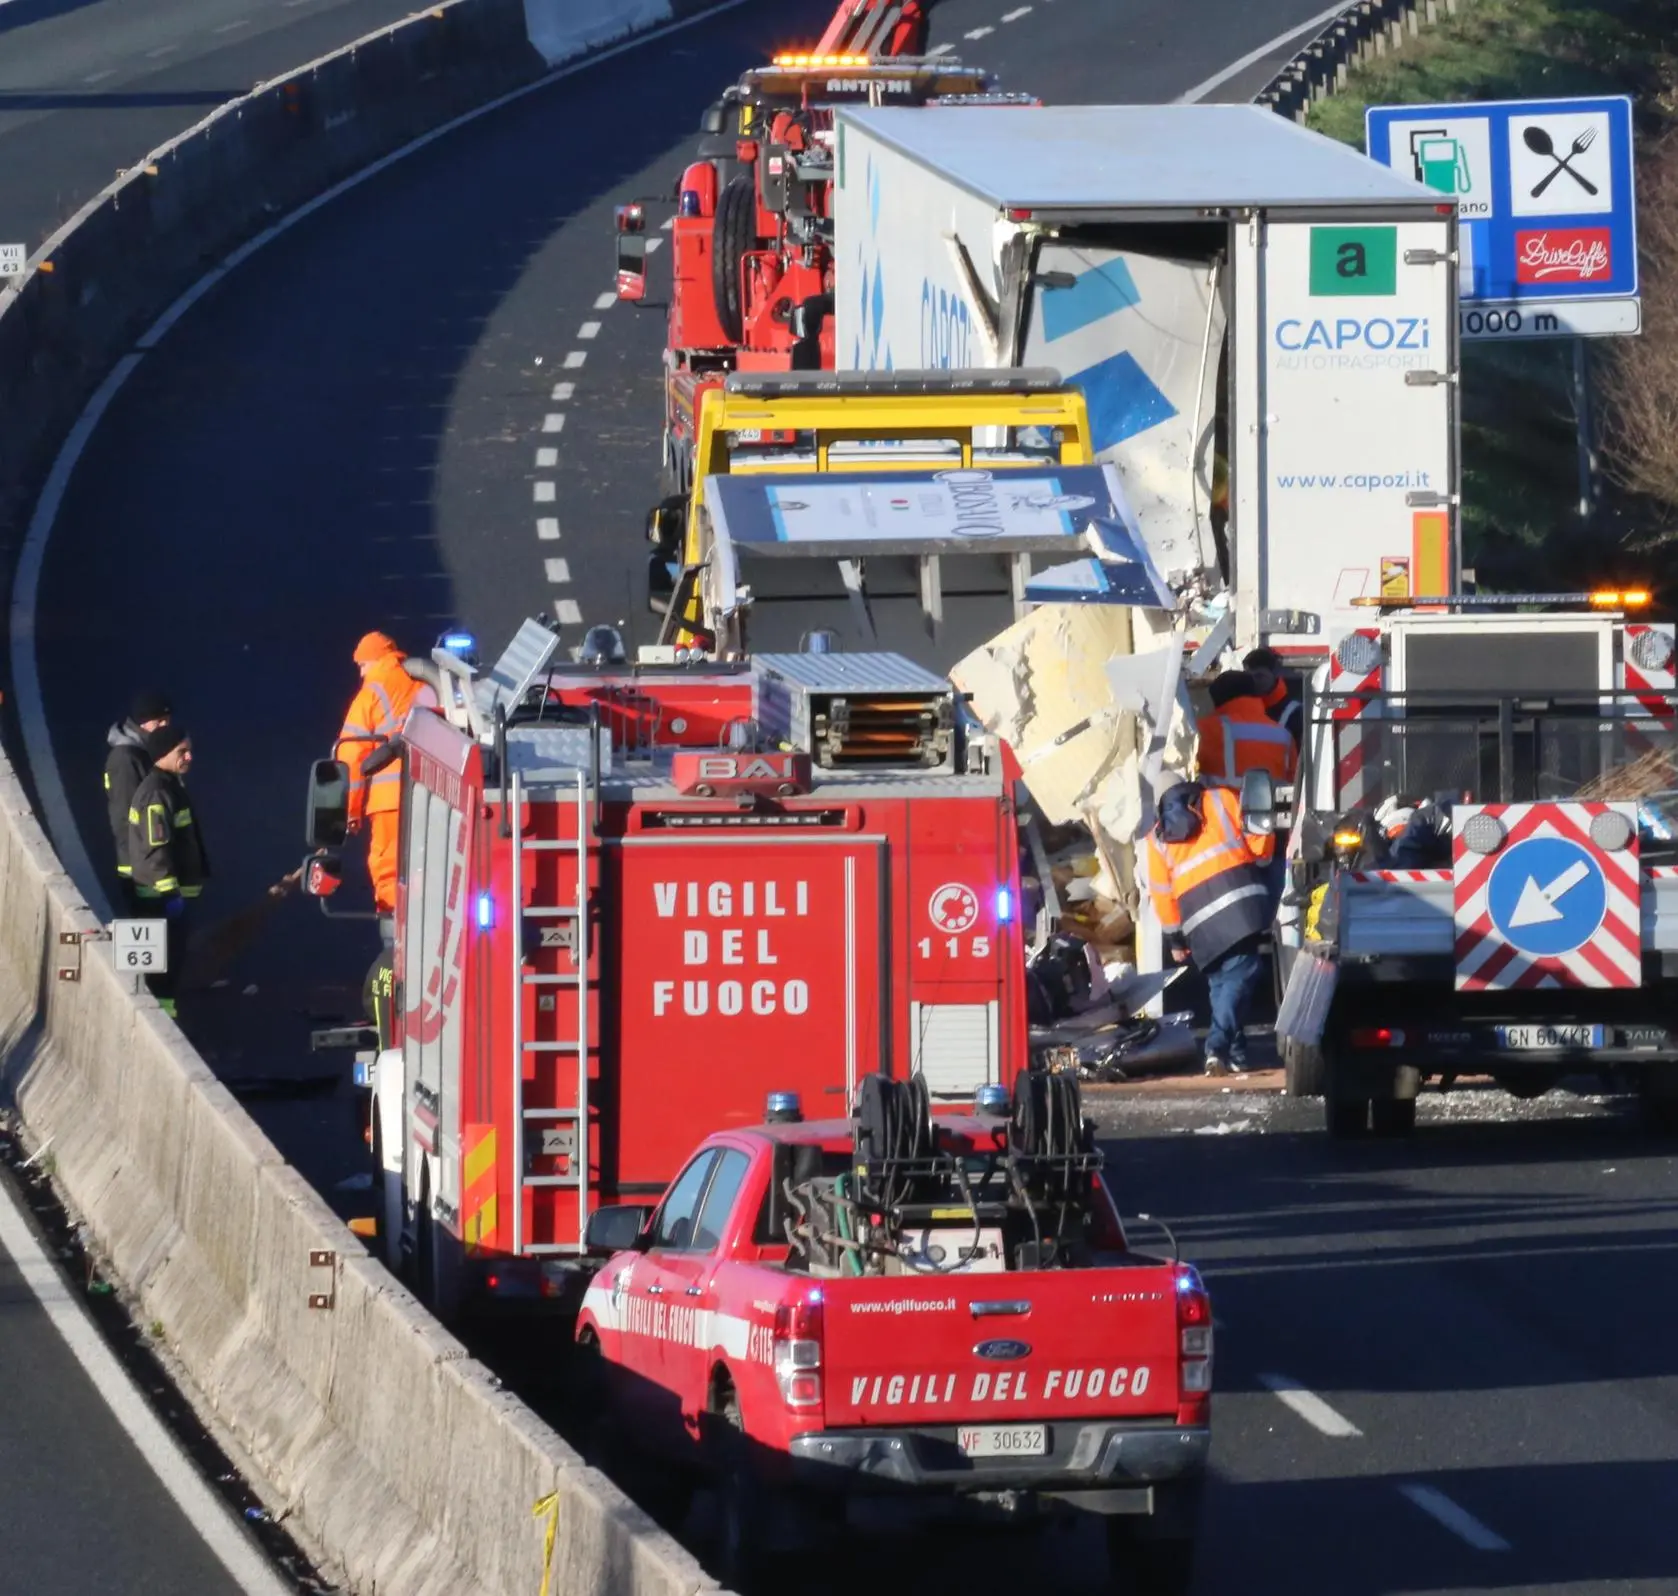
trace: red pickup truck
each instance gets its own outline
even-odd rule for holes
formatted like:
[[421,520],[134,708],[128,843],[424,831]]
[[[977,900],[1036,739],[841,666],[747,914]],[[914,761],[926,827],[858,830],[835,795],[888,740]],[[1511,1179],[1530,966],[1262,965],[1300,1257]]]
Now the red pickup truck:
[[710,1136],[691,1157],[657,1206],[599,1209],[588,1228],[592,1250],[610,1254],[587,1288],[576,1335],[591,1364],[585,1383],[612,1434],[661,1463],[711,1476],[720,1488],[719,1570],[736,1590],[756,1582],[770,1552],[787,1550],[787,1523],[858,1516],[858,1497],[892,1495],[926,1509],[964,1508],[1034,1518],[1039,1508],[1101,1515],[1117,1582],[1159,1596],[1186,1591],[1208,1447],[1213,1333],[1209,1298],[1195,1269],[1130,1248],[1071,1075],[1032,1072],[1007,1091],[987,1087],[975,1112],[933,1115],[921,1082],[865,1078],[852,1121],[802,1122],[794,1101],[772,1097],[769,1124]]

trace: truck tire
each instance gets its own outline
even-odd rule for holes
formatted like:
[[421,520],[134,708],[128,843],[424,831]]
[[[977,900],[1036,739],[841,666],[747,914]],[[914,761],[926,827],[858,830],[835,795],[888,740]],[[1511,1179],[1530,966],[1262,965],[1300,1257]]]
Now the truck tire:
[[1281,1055],[1284,1068],[1286,1094],[1295,1097],[1314,1097],[1323,1095],[1326,1081],[1326,1060],[1321,1048],[1307,1046],[1285,1039],[1281,1044]]
[[1397,1099],[1376,1099],[1371,1106],[1371,1120],[1373,1133],[1379,1138],[1404,1138],[1414,1134],[1416,1119],[1416,1098],[1401,1098]]
[[1140,1596],[1187,1596],[1192,1584],[1195,1544],[1192,1539],[1148,1537],[1139,1532],[1138,1523],[1127,1515],[1113,1515],[1106,1519],[1109,1571],[1114,1588]]
[[745,1596],[753,1596],[768,1573],[766,1493],[750,1467],[750,1444],[745,1431],[737,1394],[730,1388],[722,1406],[721,1467],[717,1537],[718,1576],[726,1587]]
[[751,176],[740,174],[729,180],[719,193],[713,227],[713,293],[719,324],[731,342],[738,343],[743,335],[743,311],[741,273],[743,259],[755,242],[756,212],[756,192]]
[[1334,1095],[1331,1088],[1325,1096],[1325,1125],[1329,1136],[1338,1139],[1349,1139],[1362,1136],[1368,1132],[1371,1116],[1371,1102],[1368,1098],[1345,1097]]

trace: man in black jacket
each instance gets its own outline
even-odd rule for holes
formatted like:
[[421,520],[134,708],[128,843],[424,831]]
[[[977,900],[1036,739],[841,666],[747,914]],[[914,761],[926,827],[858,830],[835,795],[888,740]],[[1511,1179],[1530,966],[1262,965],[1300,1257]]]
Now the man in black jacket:
[[166,725],[173,711],[165,694],[150,690],[136,694],[129,716],[113,725],[106,736],[109,749],[103,772],[109,822],[114,846],[120,899],[117,910],[131,917],[139,913],[127,852],[129,816],[136,790],[152,766],[145,748],[146,735]]
[[168,967],[163,976],[147,977],[149,988],[172,1016],[186,949],[187,914],[211,874],[200,828],[190,806],[184,780],[192,762],[191,740],[184,731],[171,723],[146,734],[145,747],[153,766],[137,787],[129,813],[127,855],[140,914],[166,918]]

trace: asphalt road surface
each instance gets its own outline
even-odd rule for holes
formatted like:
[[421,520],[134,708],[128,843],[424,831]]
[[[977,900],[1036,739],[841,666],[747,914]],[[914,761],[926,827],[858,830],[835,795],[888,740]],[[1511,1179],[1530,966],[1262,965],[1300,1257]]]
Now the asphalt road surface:
[[[98,1333],[74,1299],[73,1290],[39,1245],[7,1174],[0,1172],[0,1386],[4,1392],[0,1432],[0,1478],[5,1481],[0,1552],[0,1592],[18,1596],[64,1596],[98,1590],[142,1596],[236,1596],[242,1587],[213,1555],[186,1512],[168,1493],[139,1445],[119,1422],[105,1393],[126,1383],[113,1361],[101,1369],[97,1386],[58,1326],[69,1322],[72,1333],[96,1341]],[[242,1534],[229,1517],[214,1526],[223,1539]],[[144,1400],[130,1390],[126,1402],[136,1409]],[[206,1510],[222,1519],[222,1510],[212,1502]]]
[[0,242],[27,242],[32,250],[124,168],[252,86],[326,53],[418,9],[412,0],[0,0]]
[[[47,721],[76,822],[98,871],[109,859],[97,783],[105,730],[136,684],[168,687],[199,751],[193,786],[217,871],[205,918],[236,914],[296,862],[307,764],[326,751],[356,681],[348,655],[361,632],[378,625],[420,650],[451,624],[466,624],[491,648],[537,610],[646,628],[642,517],[658,490],[662,313],[605,304],[612,264],[611,207],[629,197],[666,197],[692,148],[701,110],[749,64],[816,36],[832,0],[753,1],[583,69],[430,145],[292,228],[202,299],[119,391],[73,476],[46,559],[37,622]],[[343,1059],[306,1055],[308,1018],[349,1018],[372,947],[366,925],[331,925],[293,899],[250,955],[215,974],[226,982],[187,1005],[194,1034],[229,1082],[268,1094],[254,1108],[283,1151],[326,1191],[361,1166],[348,1098],[329,1094]],[[1308,0],[1153,0],[1117,7],[1100,0],[1040,0],[1030,8],[985,0],[946,0],[935,9],[932,44],[998,67],[1004,82],[1059,101],[1167,100],[1189,91],[1320,9]],[[1256,65],[1216,93],[1251,93]],[[47,812],[60,846],[69,816]],[[655,254],[653,300],[667,280]]]
[[[140,681],[169,686],[201,752],[193,786],[217,864],[209,914],[233,913],[295,861],[306,763],[326,747],[354,683],[348,653],[359,632],[381,624],[418,649],[457,621],[493,645],[535,609],[640,625],[641,516],[657,491],[660,310],[607,306],[613,203],[668,193],[703,107],[745,64],[814,34],[829,0],[738,9],[593,66],[433,144],[297,226],[214,289],[139,366],[96,432],[63,507],[41,591],[41,663],[57,757],[95,860],[105,859],[96,777],[105,726]],[[1169,1215],[1211,1280],[1221,1322],[1216,1464],[1200,1590],[1207,1593],[1666,1592],[1678,1587],[1678,1535],[1667,1507],[1678,1481],[1672,1156],[1619,1117],[1556,1098],[1521,1106],[1497,1095],[1429,1104],[1415,1143],[1342,1148],[1321,1137],[1316,1107],[1233,1096],[1196,1107],[1130,1099],[1106,1111],[1125,1206]],[[946,0],[933,39],[1002,69],[1005,84],[1056,100],[1173,99],[1313,14],[1310,3]],[[294,900],[216,987],[184,1004],[189,1026],[236,1088],[332,1075],[303,1051],[307,1018],[345,1002],[371,950],[363,926],[330,927]],[[348,1211],[357,1205],[334,1185],[361,1167],[346,1093],[252,1103],[279,1146]],[[1088,1547],[1009,1549],[1021,1572],[1093,1589]],[[948,1548],[918,1588],[961,1588],[962,1559]],[[1240,99],[1265,75],[1259,59],[1213,92]]]

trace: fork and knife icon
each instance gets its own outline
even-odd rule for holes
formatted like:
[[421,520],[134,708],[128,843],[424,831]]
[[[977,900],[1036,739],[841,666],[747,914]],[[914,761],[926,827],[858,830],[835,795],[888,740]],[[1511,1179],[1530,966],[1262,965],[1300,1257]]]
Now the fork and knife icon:
[[1547,130],[1540,126],[1530,125],[1523,129],[1522,138],[1527,148],[1538,155],[1548,157],[1556,164],[1531,191],[1531,197],[1537,199],[1564,172],[1593,197],[1599,193],[1597,186],[1573,168],[1571,162],[1586,152],[1596,140],[1597,128],[1588,126],[1574,138],[1566,156],[1557,154],[1554,141]]

